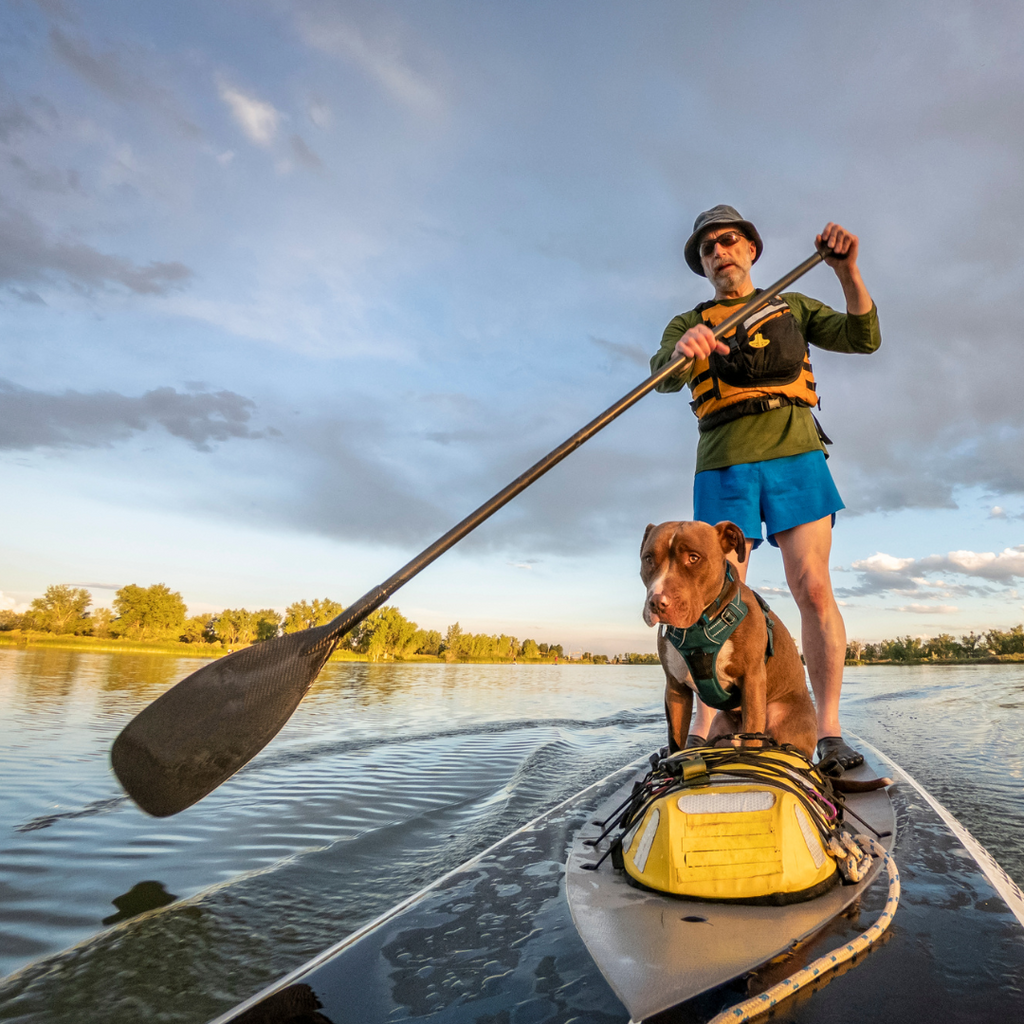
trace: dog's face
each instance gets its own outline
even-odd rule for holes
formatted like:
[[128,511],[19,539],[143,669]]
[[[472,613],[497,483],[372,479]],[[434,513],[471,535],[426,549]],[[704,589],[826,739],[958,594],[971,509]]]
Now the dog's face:
[[700,522],[668,522],[657,526],[648,524],[641,547],[641,577],[647,589],[643,613],[644,621],[651,626],[661,622],[680,628],[687,628],[696,623],[705,608],[718,596],[725,580],[725,555],[734,549],[742,562],[746,554],[746,543],[741,530],[732,522],[722,522],[714,526]]

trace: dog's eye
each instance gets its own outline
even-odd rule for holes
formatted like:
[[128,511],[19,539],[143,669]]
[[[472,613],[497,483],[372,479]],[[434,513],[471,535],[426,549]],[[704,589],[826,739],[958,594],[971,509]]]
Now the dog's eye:
[[694,564],[700,561],[700,555],[694,552],[688,552],[685,557],[687,564]]

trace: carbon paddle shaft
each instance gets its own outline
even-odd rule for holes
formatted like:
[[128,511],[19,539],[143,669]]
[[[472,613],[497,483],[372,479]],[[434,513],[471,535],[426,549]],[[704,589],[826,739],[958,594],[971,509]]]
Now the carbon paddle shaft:
[[[667,364],[577,432],[468,516],[376,588],[364,595],[329,624],[332,637],[339,638],[356,626],[364,617],[384,603],[388,597],[493,514],[651,391],[660,383],[679,369],[679,359],[674,359]],[[713,332],[718,340],[822,261],[824,255],[816,253],[745,304],[718,325]]]
[[[668,377],[679,370],[679,359],[674,359],[560,445],[399,570],[327,624],[258,643],[212,662],[180,681],[137,715],[116,738],[111,751],[112,768],[126,791],[145,812],[160,817],[175,814],[209,794],[256,755],[287,722],[341,638],[388,599],[400,587]],[[737,310],[713,331],[717,340],[824,259],[818,252]]]

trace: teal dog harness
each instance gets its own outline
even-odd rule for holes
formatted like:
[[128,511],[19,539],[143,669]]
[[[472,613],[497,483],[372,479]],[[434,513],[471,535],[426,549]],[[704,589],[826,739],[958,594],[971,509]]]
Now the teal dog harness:
[[[730,563],[726,560],[726,579],[718,598],[705,609],[697,623],[687,629],[670,626],[665,629],[665,636],[679,652],[686,663],[699,696],[705,705],[718,710],[734,710],[741,705],[741,695],[738,689],[730,692],[723,689],[718,681],[717,660],[722,647],[749,612],[747,606],[741,598],[739,586],[731,601],[719,610],[726,590],[736,580]],[[765,617],[767,632],[766,660],[774,654],[773,623],[768,606],[756,592],[755,596]]]

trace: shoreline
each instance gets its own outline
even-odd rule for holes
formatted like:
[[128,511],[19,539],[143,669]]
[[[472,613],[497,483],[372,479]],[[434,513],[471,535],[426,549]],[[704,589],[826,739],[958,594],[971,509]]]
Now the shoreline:
[[1001,655],[985,655],[977,658],[943,659],[925,658],[921,659],[868,661],[860,660],[848,660],[844,662],[845,667],[870,667],[874,666],[897,667],[904,667],[928,665],[957,666],[1009,664],[1019,664],[1024,662],[1024,654],[1014,653]]
[[[0,633],[0,650],[72,650],[96,653],[147,654],[213,660],[254,645],[240,645],[229,648],[216,644],[173,641],[152,641],[49,634],[32,631],[14,630]],[[526,664],[530,665],[593,664],[561,657],[556,660],[550,657],[531,659],[468,658],[449,661],[443,656],[419,655],[373,661],[368,655],[346,650],[335,650],[328,660],[332,662],[358,662],[370,664]]]
[[[220,644],[138,640],[50,634],[33,631],[12,630],[0,633],[0,649],[27,650],[76,650],[96,653],[147,654],[214,660],[252,645],[243,645],[227,648]],[[448,660],[443,656],[417,654],[402,658],[391,658],[375,661],[365,654],[347,650],[336,650],[328,661],[374,664],[500,664],[554,665],[607,664],[614,667],[615,662],[597,663],[562,657],[558,658],[544,657],[534,659],[470,658]],[[1012,664],[1024,664],[1024,654],[1015,653],[966,659],[913,659],[904,661],[886,660],[873,661],[845,660],[844,667],[851,668],[878,666],[887,667],[902,667],[935,665],[956,666]]]

